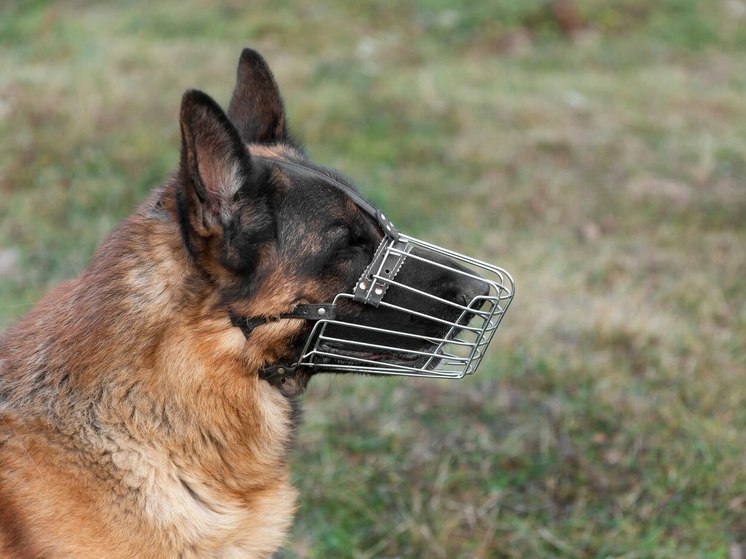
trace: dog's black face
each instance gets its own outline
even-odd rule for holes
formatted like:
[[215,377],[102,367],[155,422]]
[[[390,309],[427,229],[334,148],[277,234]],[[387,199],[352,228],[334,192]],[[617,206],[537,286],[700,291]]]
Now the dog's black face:
[[[238,80],[227,116],[206,94],[194,91],[185,93],[181,115],[183,145],[180,171],[179,209],[184,241],[195,261],[221,292],[221,303],[229,312],[243,316],[268,317],[283,315],[302,303],[331,303],[339,293],[351,293],[385,234],[375,220],[352,200],[346,190],[354,187],[336,172],[313,165],[287,134],[283,105],[276,84],[265,62],[257,53],[246,48],[239,63]],[[442,316],[448,321],[468,321],[457,307],[419,295],[418,290],[463,306],[484,292],[486,284],[453,272],[458,267],[452,263],[433,271],[412,258],[400,269],[397,280],[411,289],[392,286],[384,297],[386,302],[415,311],[405,312],[385,307],[376,307],[344,299],[337,306],[337,320],[369,327],[355,330],[354,339],[375,346],[396,345],[406,351],[386,355],[386,359],[409,364],[418,359],[406,350],[419,350],[422,340],[391,340],[391,335],[378,330],[392,329],[430,337],[442,337],[449,327],[419,318],[417,313]],[[249,344],[264,344],[265,364],[296,361],[310,333],[313,324],[294,318],[284,327],[272,327],[272,335],[260,333],[261,327],[249,336]],[[385,358],[374,351],[336,348],[330,343],[326,349],[336,355],[327,362],[364,358],[373,360]],[[345,325],[332,324],[329,332],[332,336]]]

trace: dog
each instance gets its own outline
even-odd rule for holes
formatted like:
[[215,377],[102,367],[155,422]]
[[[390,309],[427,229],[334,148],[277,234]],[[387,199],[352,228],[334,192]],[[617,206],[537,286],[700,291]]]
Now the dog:
[[[283,102],[276,81],[262,56],[246,48],[239,59],[236,84],[227,113],[207,94],[192,89],[184,94],[180,108],[181,149],[178,169],[103,241],[82,275],[55,288],[0,338],[0,558],[269,557],[283,545],[296,508],[296,492],[290,484],[288,466],[298,417],[297,400],[313,375],[334,364],[355,359],[356,352],[338,350],[315,367],[299,367],[290,374],[277,364],[296,363],[314,324],[304,314],[333,310],[341,322],[367,325],[357,336],[367,343],[382,342],[378,327],[399,320],[391,309],[345,299],[332,309],[324,304],[354,289],[389,227],[339,172],[312,163],[288,131]],[[455,273],[423,274],[414,261],[400,272],[399,281],[416,289],[432,288],[445,300],[470,301],[481,288]],[[409,317],[412,327],[431,335],[444,335]],[[413,296],[401,290],[390,294],[393,301]]]

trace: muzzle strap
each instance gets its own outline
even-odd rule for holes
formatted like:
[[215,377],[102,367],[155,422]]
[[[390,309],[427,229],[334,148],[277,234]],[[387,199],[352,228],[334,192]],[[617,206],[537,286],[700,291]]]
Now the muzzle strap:
[[275,365],[268,365],[261,368],[259,372],[259,378],[267,381],[276,386],[282,383],[287,378],[293,377],[297,370],[297,366],[288,364],[277,364]]
[[355,287],[354,294],[354,300],[363,303],[378,307],[390,284],[395,277],[408,255],[411,245],[401,240],[385,236],[378,247],[371,263],[364,271]]
[[334,319],[336,316],[336,306],[332,303],[326,303],[324,304],[302,304],[298,305],[288,312],[279,315],[264,317],[247,317],[231,314],[231,322],[233,326],[239,327],[247,338],[256,327],[264,324],[278,321],[282,319],[303,319],[312,321],[326,319]]

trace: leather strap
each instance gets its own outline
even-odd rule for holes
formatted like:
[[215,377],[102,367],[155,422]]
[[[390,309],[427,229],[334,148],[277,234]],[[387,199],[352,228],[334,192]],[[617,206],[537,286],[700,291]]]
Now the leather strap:
[[297,368],[295,365],[283,364],[277,364],[275,365],[268,365],[261,368],[259,374],[260,379],[269,381],[271,384],[276,385],[281,384],[285,378],[289,378],[295,375]]
[[275,322],[284,319],[300,319],[311,320],[334,319],[336,316],[336,305],[329,303],[327,304],[302,304],[298,305],[288,312],[279,315],[263,317],[249,317],[239,316],[231,314],[231,321],[234,326],[241,328],[247,338],[255,328],[266,323]]
[[370,264],[364,271],[355,287],[354,294],[354,300],[363,303],[378,307],[390,284],[397,274],[408,254],[406,242],[399,240],[392,240],[385,238],[380,244]]

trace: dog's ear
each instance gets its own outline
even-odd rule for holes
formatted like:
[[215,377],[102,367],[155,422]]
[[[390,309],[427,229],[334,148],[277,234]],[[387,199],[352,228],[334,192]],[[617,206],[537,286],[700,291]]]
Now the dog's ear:
[[222,110],[213,99],[201,91],[191,90],[185,93],[182,100],[180,119],[182,138],[181,162],[179,172],[183,189],[185,216],[192,230],[202,237],[209,237],[220,233],[222,229],[221,212],[225,213],[232,198],[250,177],[251,171],[250,157],[237,131]]
[[276,143],[287,139],[286,120],[283,101],[276,82],[267,64],[261,55],[253,49],[246,48],[242,51],[237,70],[237,80],[228,111],[228,116],[238,130],[244,142],[266,144]]

